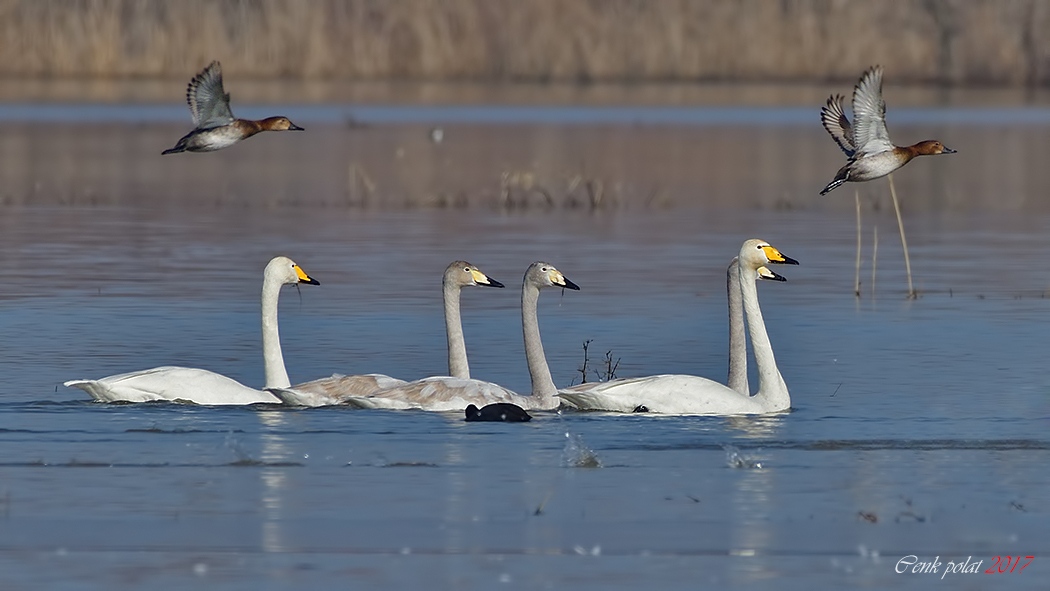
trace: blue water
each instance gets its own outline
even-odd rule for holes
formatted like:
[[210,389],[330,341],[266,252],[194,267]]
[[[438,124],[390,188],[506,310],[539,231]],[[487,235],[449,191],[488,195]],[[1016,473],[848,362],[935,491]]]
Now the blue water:
[[[887,211],[866,218],[862,298],[853,297],[853,215],[782,211],[581,213],[570,211],[506,214],[481,209],[380,212],[310,207],[207,208],[7,207],[0,210],[0,352],[0,587],[7,589],[357,588],[542,589],[993,588],[1042,589],[1049,573],[1050,378],[1044,370],[1049,277],[1042,262],[1050,216],[1011,214],[960,216],[917,214],[907,219],[919,300],[908,302],[894,217]],[[263,382],[257,310],[262,268],[275,253],[289,255],[322,284],[284,290],[280,304],[282,344],[293,383],[338,372],[382,372],[409,379],[445,372],[439,284],[446,263],[467,258],[508,288],[467,291],[462,302],[472,374],[527,392],[518,313],[518,278],[532,260],[551,261],[583,290],[542,294],[540,319],[546,353],[558,385],[578,381],[585,339],[594,365],[610,350],[623,376],[670,372],[724,379],[726,364],[724,269],[744,238],[765,237],[802,265],[779,270],[789,281],[760,284],[761,302],[780,369],[792,392],[793,412],[769,417],[736,418],[540,413],[528,424],[465,423],[458,414],[302,409],[95,404],[60,382],[174,363],[209,368],[258,387]],[[894,565],[906,555],[994,564],[996,556],[1035,556],[1023,572],[997,574],[896,574]],[[879,224],[878,275],[871,291],[870,226]]]

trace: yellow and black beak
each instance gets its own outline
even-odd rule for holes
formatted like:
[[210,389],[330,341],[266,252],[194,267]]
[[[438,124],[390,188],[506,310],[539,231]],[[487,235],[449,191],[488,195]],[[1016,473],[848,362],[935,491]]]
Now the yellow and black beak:
[[297,265],[295,265],[294,268],[298,277],[299,283],[303,283],[315,285],[320,285],[319,281],[316,280],[310,277]]
[[779,264],[786,264],[799,265],[798,261],[783,254],[771,245],[765,245],[761,247],[770,263]]
[[580,290],[580,287],[566,278],[563,274],[558,271],[554,271],[551,275],[551,282],[557,286],[574,290]]
[[490,278],[483,273],[475,269],[470,270],[473,279],[478,286],[502,288],[505,287],[502,283]]
[[778,274],[770,270],[767,267],[763,266],[757,269],[758,277],[765,280],[770,280],[779,281],[783,282],[787,280],[785,277]]

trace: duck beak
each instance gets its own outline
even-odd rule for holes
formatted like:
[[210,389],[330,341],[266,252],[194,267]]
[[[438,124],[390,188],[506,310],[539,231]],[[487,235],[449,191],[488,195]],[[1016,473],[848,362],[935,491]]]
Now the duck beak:
[[502,283],[490,278],[480,271],[475,270],[471,270],[471,274],[476,284],[483,287],[492,287],[501,288],[506,287]]
[[785,282],[786,278],[770,270],[767,267],[763,266],[757,269],[758,277],[765,280],[771,280]]
[[288,130],[297,131],[304,131],[305,129],[289,121],[290,126]]
[[316,280],[310,277],[297,265],[293,268],[295,269],[299,282],[299,283],[303,283],[315,285],[320,285],[319,281]]
[[942,146],[942,153],[957,153],[957,151],[949,148],[945,146]]

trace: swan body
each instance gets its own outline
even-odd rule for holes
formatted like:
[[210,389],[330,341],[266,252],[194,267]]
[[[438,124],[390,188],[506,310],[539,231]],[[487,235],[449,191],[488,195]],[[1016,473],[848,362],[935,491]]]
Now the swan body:
[[[173,366],[163,366],[156,368],[110,376],[95,380],[72,380],[65,382],[64,386],[81,388],[99,402],[138,402],[161,401],[180,402],[210,405],[241,405],[257,403],[280,403],[279,399],[268,392],[251,388],[223,375],[208,370]],[[286,257],[274,257],[265,269],[262,296],[262,317],[264,362],[267,387],[287,387],[289,382],[280,347],[277,319],[277,303],[282,285],[302,283],[318,285],[317,281],[311,278],[296,264]]]
[[[406,381],[379,374],[353,375],[349,376],[336,374],[330,377],[295,385],[288,388],[274,388],[269,390],[286,404],[311,407],[344,404],[366,408],[376,408],[372,406],[365,406],[357,400],[381,390],[407,385]],[[482,273],[476,266],[464,261],[454,261],[445,270],[442,283],[448,354],[449,375],[458,378],[469,379],[469,368],[460,312],[460,303],[462,287],[473,286],[504,288],[503,284]]]
[[[648,412],[664,414],[758,414],[783,411],[790,409],[790,396],[775,361],[758,304],[756,282],[758,278],[785,281],[783,277],[769,270],[765,265],[770,263],[797,264],[764,241],[755,239],[744,242],[737,261],[743,308],[747,314],[748,326],[758,366],[759,390],[755,396],[709,379],[695,376],[666,374],[646,377],[621,379],[595,384],[583,384],[561,390],[558,395],[582,410],[600,410],[616,412]],[[737,377],[736,388],[746,388],[746,366],[742,384]],[[730,302],[732,302],[732,285],[730,281]]]
[[432,377],[381,391],[366,397],[352,397],[345,402],[358,408],[415,409],[433,411],[462,411],[469,405],[484,406],[496,403],[507,403],[531,410],[555,410],[560,403],[542,348],[537,317],[537,303],[540,289],[558,287],[580,290],[578,286],[569,280],[551,264],[537,261],[529,267],[524,276],[522,290],[522,313],[526,355],[532,382],[532,395],[522,395],[493,383],[479,380],[453,377]]

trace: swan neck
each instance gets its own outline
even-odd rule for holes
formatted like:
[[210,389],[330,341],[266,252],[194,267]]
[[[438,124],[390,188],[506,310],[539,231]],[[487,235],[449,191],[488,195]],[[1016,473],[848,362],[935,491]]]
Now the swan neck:
[[460,312],[460,304],[461,288],[446,281],[443,284],[443,296],[448,356],[448,371],[450,376],[458,378],[469,379],[470,374]]
[[729,370],[727,384],[729,388],[745,396],[749,396],[750,392],[747,373],[747,359],[745,325],[738,258],[734,258],[727,270],[727,293],[729,316]]
[[290,388],[290,383],[283,359],[278,328],[278,301],[282,283],[267,274],[264,278],[262,293],[261,306],[262,333],[265,379],[265,388]]
[[537,315],[537,306],[539,294],[539,288],[527,281],[523,283],[522,294],[522,318],[525,350],[532,386],[532,396],[537,397],[536,404],[542,407],[548,407],[553,405],[557,391],[552,379],[542,346]]
[[759,381],[758,393],[754,396],[766,411],[785,410],[790,407],[790,400],[787,388],[778,369],[759,305],[756,283],[756,276],[755,272],[745,273],[741,271],[740,278],[743,305],[747,315],[747,325],[757,366]]

